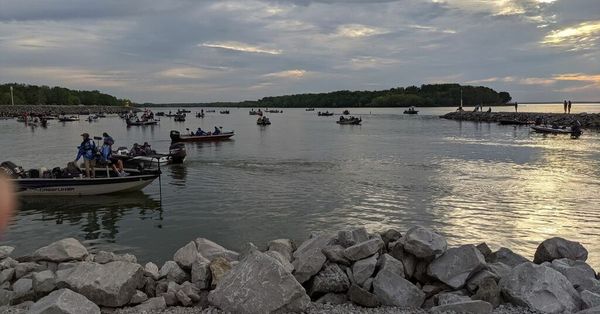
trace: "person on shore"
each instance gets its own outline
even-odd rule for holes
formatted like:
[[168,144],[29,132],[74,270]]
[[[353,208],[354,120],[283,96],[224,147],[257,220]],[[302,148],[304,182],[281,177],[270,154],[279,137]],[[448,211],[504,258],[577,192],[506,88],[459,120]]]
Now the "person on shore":
[[519,103],[515,102],[514,107],[515,108],[515,112],[518,112],[518,104]]
[[487,112],[490,113],[492,112],[492,108],[490,106]]
[[565,115],[567,113],[567,109],[568,105],[567,100],[564,100],[563,107],[564,107],[564,111]]
[[571,112],[572,103],[569,99],[568,104],[568,109],[567,107],[568,111],[568,114],[572,113]]
[[95,167],[96,156],[98,151],[96,145],[92,139],[91,140],[88,133],[84,133],[80,135],[84,138],[82,142],[78,148],[78,154],[75,160],[76,163],[82,156],[84,160],[84,165],[87,178],[95,178],[95,171],[94,167]]

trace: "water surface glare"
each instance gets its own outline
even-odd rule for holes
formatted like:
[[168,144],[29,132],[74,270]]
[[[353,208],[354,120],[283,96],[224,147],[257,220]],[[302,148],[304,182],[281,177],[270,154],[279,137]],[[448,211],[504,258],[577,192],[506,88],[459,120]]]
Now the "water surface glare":
[[[233,140],[219,143],[187,144],[188,156],[185,165],[163,167],[161,204],[158,180],[142,192],[115,196],[25,199],[1,243],[17,246],[16,254],[26,253],[59,238],[76,237],[95,250],[106,249],[135,253],[140,260],[166,261],[180,247],[196,237],[206,237],[232,249],[238,249],[247,241],[263,247],[268,240],[285,237],[302,241],[311,231],[334,230],[354,225],[366,225],[372,232],[392,227],[403,231],[416,224],[432,227],[447,236],[451,244],[488,242],[492,247],[506,246],[531,258],[539,242],[555,235],[583,242],[590,252],[589,262],[600,267],[600,178],[600,135],[588,130],[580,140],[531,133],[528,128],[441,120],[437,116],[454,108],[423,109],[418,116],[404,116],[401,109],[349,109],[354,114],[360,114],[364,121],[363,126],[339,126],[334,121],[337,117],[321,117],[301,109],[284,109],[284,114],[270,114],[272,126],[258,127],[247,109],[231,109],[231,114],[208,113],[204,119],[195,118],[192,113],[183,124],[163,117],[159,126],[129,128],[116,116],[93,122],[60,123],[52,120],[48,127],[32,129],[14,121],[0,121],[0,159],[13,161],[27,168],[63,166],[74,158],[82,131],[98,136],[105,130],[117,140],[116,146],[130,146],[135,142],[151,142],[159,152],[169,148],[169,130],[201,127],[209,130],[216,125],[237,131]],[[545,106],[522,106],[529,111],[548,110]],[[589,112],[599,112],[600,106],[582,107]]]

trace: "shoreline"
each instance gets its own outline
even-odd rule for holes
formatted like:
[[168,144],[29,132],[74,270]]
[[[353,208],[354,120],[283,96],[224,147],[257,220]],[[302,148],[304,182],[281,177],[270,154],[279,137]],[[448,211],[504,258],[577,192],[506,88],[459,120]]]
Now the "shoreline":
[[129,112],[130,110],[137,111],[141,109],[134,107],[108,106],[77,106],[55,105],[7,105],[3,106],[0,106],[0,117],[17,117],[21,116],[25,113],[32,113],[36,115],[58,115],[62,114],[69,115],[84,115],[98,113],[116,114],[124,112]]
[[239,253],[229,250],[205,238],[197,238],[174,252],[173,258],[160,267],[152,262],[140,265],[134,255],[100,251],[91,253],[77,239],[69,238],[52,243],[24,256],[11,256],[14,247],[0,246],[0,310],[15,313],[40,313],[61,308],[62,313],[99,312],[132,313],[142,312],[161,313],[233,312],[238,313],[329,313],[359,312],[364,313],[444,313],[448,312],[489,313],[571,312],[596,313],[600,310],[600,281],[592,267],[585,263],[588,252],[581,244],[560,238],[544,240],[538,247],[532,260],[503,247],[494,252],[484,243],[449,247],[445,238],[432,230],[417,226],[402,233],[393,229],[371,234],[363,227],[331,232],[312,233],[309,239],[297,244],[287,239],[277,239],[269,242],[264,251],[249,242]]
[[482,122],[493,123],[498,123],[502,120],[515,120],[523,122],[534,121],[538,117],[540,117],[549,124],[570,125],[575,120],[579,120],[583,128],[596,129],[600,129],[600,113],[578,113],[574,114],[554,113],[530,112],[485,112],[457,111],[445,114],[439,117],[444,119],[462,121]]

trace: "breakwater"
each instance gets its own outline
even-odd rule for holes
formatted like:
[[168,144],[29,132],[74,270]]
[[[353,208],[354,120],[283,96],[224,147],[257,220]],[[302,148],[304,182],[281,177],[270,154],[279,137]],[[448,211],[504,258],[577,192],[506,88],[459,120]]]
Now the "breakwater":
[[21,116],[26,113],[29,114],[54,116],[62,114],[68,115],[72,115],[100,113],[112,114],[126,112],[131,110],[136,111],[140,111],[140,108],[134,108],[115,106],[72,106],[50,105],[7,105],[3,106],[0,106],[0,117],[16,117]]
[[451,112],[441,116],[441,118],[453,120],[466,121],[482,122],[497,123],[503,120],[515,120],[523,122],[534,121],[539,117],[548,124],[569,125],[577,120],[581,123],[583,128],[600,129],[600,114],[594,113],[595,114],[582,113],[574,114],[552,113],[522,112],[524,113],[506,112],[483,112],[457,111],[455,112]]
[[595,271],[586,262],[588,251],[579,243],[556,237],[541,242],[532,259],[517,254],[505,247],[493,252],[485,243],[448,247],[446,238],[432,230],[417,226],[403,233],[393,229],[378,233],[371,233],[361,227],[335,232],[312,233],[309,239],[297,245],[288,239],[272,240],[262,250],[249,242],[239,253],[229,250],[205,238],[197,238],[176,251],[172,259],[159,266],[151,262],[139,264],[135,255],[101,251],[92,253],[76,239],[68,238],[50,244],[24,256],[11,256],[14,247],[0,246],[0,306],[0,310],[26,310],[30,313],[100,313],[116,309],[125,313],[160,311],[173,306],[192,307],[194,311],[208,307],[234,313],[274,313],[302,312],[317,304],[342,304],[346,310],[387,306],[419,312],[442,313],[448,312],[477,313],[502,312],[505,307],[519,306],[523,312],[532,311],[551,313],[598,313],[600,309],[600,282]]

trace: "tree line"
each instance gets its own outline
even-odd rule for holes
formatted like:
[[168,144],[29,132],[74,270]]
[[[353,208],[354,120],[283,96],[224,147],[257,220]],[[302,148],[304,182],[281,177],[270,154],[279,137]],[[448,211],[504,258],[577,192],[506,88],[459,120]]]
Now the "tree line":
[[[281,96],[265,97],[256,101],[180,104],[167,104],[175,106],[207,106],[230,107],[249,107],[260,108],[269,107],[300,108],[317,107],[321,108],[352,107],[404,107],[415,106],[419,107],[452,106],[458,106],[461,101],[461,91],[464,106],[486,105],[484,106],[503,105],[511,101],[511,95],[507,92],[498,92],[490,88],[482,86],[462,86],[458,84],[428,84],[428,85],[401,87],[377,91],[350,91],[346,90],[323,93],[311,93]],[[154,104],[143,104],[147,106]]]
[[126,99],[119,99],[113,96],[95,90],[91,91],[72,90],[62,87],[53,87],[12,83],[0,85],[0,105],[11,105],[10,87],[13,86],[14,105],[89,105],[112,106],[122,106],[131,102]]

